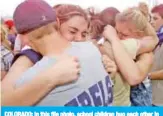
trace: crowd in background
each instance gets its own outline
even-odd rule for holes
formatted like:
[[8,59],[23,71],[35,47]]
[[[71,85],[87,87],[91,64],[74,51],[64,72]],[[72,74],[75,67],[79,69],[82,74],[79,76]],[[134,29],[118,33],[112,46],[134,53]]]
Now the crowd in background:
[[12,20],[1,20],[1,63],[2,105],[19,105],[66,106],[163,106],[163,18],[163,4],[155,5],[150,12],[148,6],[148,5],[142,2],[137,6],[132,7],[120,12],[119,10],[113,7],[106,8],[99,12],[95,12],[95,8],[82,9],[80,6],[68,4],[60,4],[56,5],[52,8],[45,2],[41,0],[31,1],[32,0],[27,0],[16,7]]

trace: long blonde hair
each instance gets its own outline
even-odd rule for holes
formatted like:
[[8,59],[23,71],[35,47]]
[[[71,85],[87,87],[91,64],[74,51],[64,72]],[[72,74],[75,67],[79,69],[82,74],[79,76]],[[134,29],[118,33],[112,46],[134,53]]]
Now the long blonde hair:
[[4,25],[1,25],[1,44],[6,48],[11,51],[12,51],[11,43],[8,41],[7,36],[7,30]]
[[158,38],[154,29],[148,21],[147,19],[139,9],[134,7],[135,8],[130,8],[120,13],[116,16],[116,21],[129,21],[134,24],[138,31],[143,32],[145,36],[151,36],[155,39]]
[[[130,21],[133,25],[134,24],[138,32],[139,31],[143,33],[143,35],[147,36],[151,36],[154,39],[158,39],[158,38],[154,29],[148,21],[147,19],[142,13],[139,9],[135,8],[130,8],[126,10],[118,14],[117,13],[116,20],[119,21],[125,22],[128,21],[126,22]],[[105,41],[104,45],[99,48],[102,50],[99,50],[103,52],[101,53],[108,55],[110,59],[111,58],[113,61],[114,59],[113,50],[112,52],[110,42],[106,41]]]

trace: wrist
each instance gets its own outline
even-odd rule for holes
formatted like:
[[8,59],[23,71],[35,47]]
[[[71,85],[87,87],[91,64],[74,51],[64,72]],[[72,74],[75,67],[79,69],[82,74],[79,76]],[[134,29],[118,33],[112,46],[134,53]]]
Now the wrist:
[[119,41],[118,37],[112,37],[111,41],[109,42],[112,44],[119,42]]
[[[55,69],[53,70],[49,69],[51,70],[47,70],[42,76],[45,78],[47,78],[48,82],[51,86],[55,87],[59,85],[58,82],[58,78],[60,78],[60,73],[56,70]],[[55,70],[55,74],[54,72]]]
[[[56,86],[60,85],[59,81],[61,77],[61,73],[60,70],[56,69],[54,69],[53,72],[50,77],[52,82],[54,85],[55,86]],[[55,74],[54,72],[55,70]]]

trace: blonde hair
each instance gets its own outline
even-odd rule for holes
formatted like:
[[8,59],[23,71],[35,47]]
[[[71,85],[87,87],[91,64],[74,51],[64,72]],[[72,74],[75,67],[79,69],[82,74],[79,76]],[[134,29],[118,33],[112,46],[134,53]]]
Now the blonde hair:
[[149,14],[149,9],[148,5],[144,2],[140,2],[138,6],[139,9],[147,18]]
[[116,21],[122,21],[126,22],[126,21],[130,22],[135,25],[135,26],[139,32],[143,32],[145,36],[151,36],[155,39],[157,39],[157,37],[156,33],[154,29],[148,21],[147,19],[143,14],[138,8],[130,8],[126,10],[121,13],[119,13],[116,17]]
[[[150,36],[154,39],[158,39],[158,38],[154,29],[151,25],[147,20],[147,18],[143,15],[139,9],[135,8],[130,8],[126,10],[118,14],[117,13],[116,20],[124,22],[130,22],[135,25],[135,26],[137,30],[137,31],[142,32],[144,32],[142,33],[146,36]],[[106,40],[104,44],[101,48],[101,50],[103,53],[104,54],[108,55],[110,59],[111,58],[113,61],[114,59],[113,51],[112,51],[110,43],[107,41]]]
[[1,44],[6,48],[11,51],[12,51],[12,47],[10,42],[8,41],[7,36],[7,30],[4,25],[1,25]]

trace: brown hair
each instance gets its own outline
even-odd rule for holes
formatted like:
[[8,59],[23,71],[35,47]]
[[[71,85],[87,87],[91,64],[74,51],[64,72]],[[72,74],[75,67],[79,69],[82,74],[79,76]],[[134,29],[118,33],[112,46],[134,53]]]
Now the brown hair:
[[151,12],[154,13],[158,13],[162,18],[163,20],[163,4],[161,4],[159,5],[154,7]]
[[101,34],[103,31],[105,26],[108,25],[113,25],[111,26],[115,27],[115,19],[116,15],[120,12],[115,8],[113,7],[109,7],[105,9],[104,10],[97,14],[93,13],[89,14],[91,15],[91,22],[90,20],[91,26],[91,30],[93,34],[94,32],[93,36],[93,39],[97,39]]
[[[76,16],[76,15],[84,17],[87,21],[88,20],[86,12],[81,8],[79,6],[66,4],[60,4],[56,5],[53,7],[55,12],[56,12],[56,15],[60,22],[60,24],[64,23],[65,22],[74,16]],[[58,31],[58,27],[56,26],[59,26],[54,23],[50,23],[50,24],[43,26],[31,32],[30,33],[29,35],[33,38],[39,39],[40,38],[44,36],[45,35],[49,34],[53,32],[55,26],[56,31],[57,29]]]
[[88,20],[87,13],[79,6],[78,5],[64,4],[60,4],[56,5],[53,7],[56,13],[56,15],[59,20],[61,24],[67,21],[74,16],[76,16],[76,15],[84,17],[87,22]]

